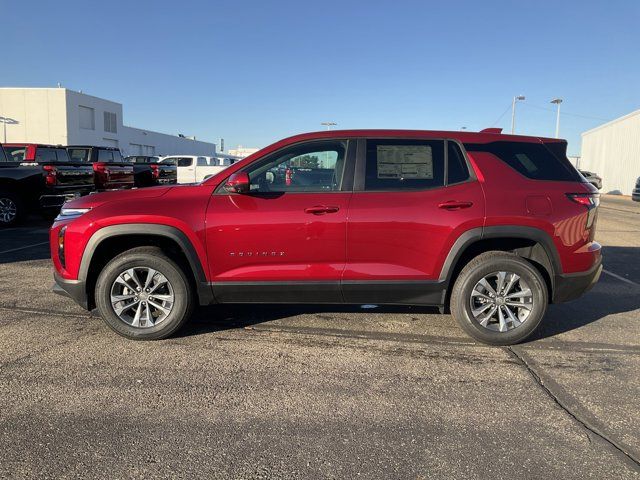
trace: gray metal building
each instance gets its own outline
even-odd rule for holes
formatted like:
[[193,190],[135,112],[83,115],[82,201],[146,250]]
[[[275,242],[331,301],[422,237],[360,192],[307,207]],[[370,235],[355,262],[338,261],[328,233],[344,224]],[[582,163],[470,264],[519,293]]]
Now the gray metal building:
[[629,114],[590,130],[582,134],[582,147],[579,165],[580,169],[595,172],[603,178],[603,184],[602,193],[614,193],[626,195],[631,195],[637,178],[640,177],[640,109]]

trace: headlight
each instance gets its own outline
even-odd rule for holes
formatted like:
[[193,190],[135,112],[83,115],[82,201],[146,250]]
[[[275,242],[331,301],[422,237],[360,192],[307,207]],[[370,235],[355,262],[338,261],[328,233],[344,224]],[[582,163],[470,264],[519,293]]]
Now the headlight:
[[91,210],[88,208],[62,208],[59,215],[55,219],[56,221],[61,220],[68,220],[77,218]]

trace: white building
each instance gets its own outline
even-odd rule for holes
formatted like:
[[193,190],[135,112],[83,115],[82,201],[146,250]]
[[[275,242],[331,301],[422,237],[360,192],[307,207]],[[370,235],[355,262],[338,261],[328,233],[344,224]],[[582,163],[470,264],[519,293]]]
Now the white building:
[[603,181],[602,193],[614,193],[626,195],[631,195],[637,178],[640,177],[640,109],[629,114],[588,131],[582,134],[582,151],[580,159],[580,169],[597,173],[602,177]]
[[252,148],[244,147],[240,145],[235,149],[231,149],[227,152],[231,155],[240,158],[244,158],[260,150],[257,148]]
[[0,88],[0,119],[1,125],[0,138],[3,143],[21,142],[70,145],[118,146],[125,155],[163,155],[178,154],[216,156],[216,144],[174,135],[170,135],[123,125],[123,109],[122,104],[62,88]]

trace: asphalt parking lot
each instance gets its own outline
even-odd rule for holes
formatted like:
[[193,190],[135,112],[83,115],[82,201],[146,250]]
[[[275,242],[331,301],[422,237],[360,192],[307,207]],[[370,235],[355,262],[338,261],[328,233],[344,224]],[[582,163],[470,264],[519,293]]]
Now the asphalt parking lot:
[[605,272],[594,289],[578,301],[550,307],[544,327],[533,341],[511,348],[482,347],[465,336],[450,316],[421,308],[301,307],[278,306],[212,307],[199,310],[193,323],[178,336],[165,341],[145,343],[127,341],[113,334],[99,319],[51,292],[46,223],[40,222],[0,232],[0,477],[143,477],[282,478],[319,477],[352,478],[638,478],[640,466],[640,204],[623,198],[604,198],[598,218],[598,239],[605,247]]

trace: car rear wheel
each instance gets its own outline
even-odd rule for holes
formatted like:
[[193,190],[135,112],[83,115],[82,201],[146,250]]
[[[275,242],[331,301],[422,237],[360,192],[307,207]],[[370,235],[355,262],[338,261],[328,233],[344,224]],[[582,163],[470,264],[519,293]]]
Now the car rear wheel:
[[95,290],[96,305],[105,323],[118,334],[133,340],[154,340],[166,338],[178,330],[189,318],[194,306],[193,290],[187,276],[181,267],[163,254],[160,249],[153,247],[139,247],[120,254],[107,264],[98,277]]
[[0,227],[7,227],[12,226],[20,222],[24,215],[24,205],[20,197],[13,192],[9,191],[10,192],[0,192]]
[[457,278],[452,292],[450,306],[453,316],[464,330],[477,341],[492,345],[509,345],[522,342],[536,330],[545,314],[548,302],[548,293],[546,283],[540,272],[526,260],[514,254],[506,252],[488,252],[478,256],[465,266]]

